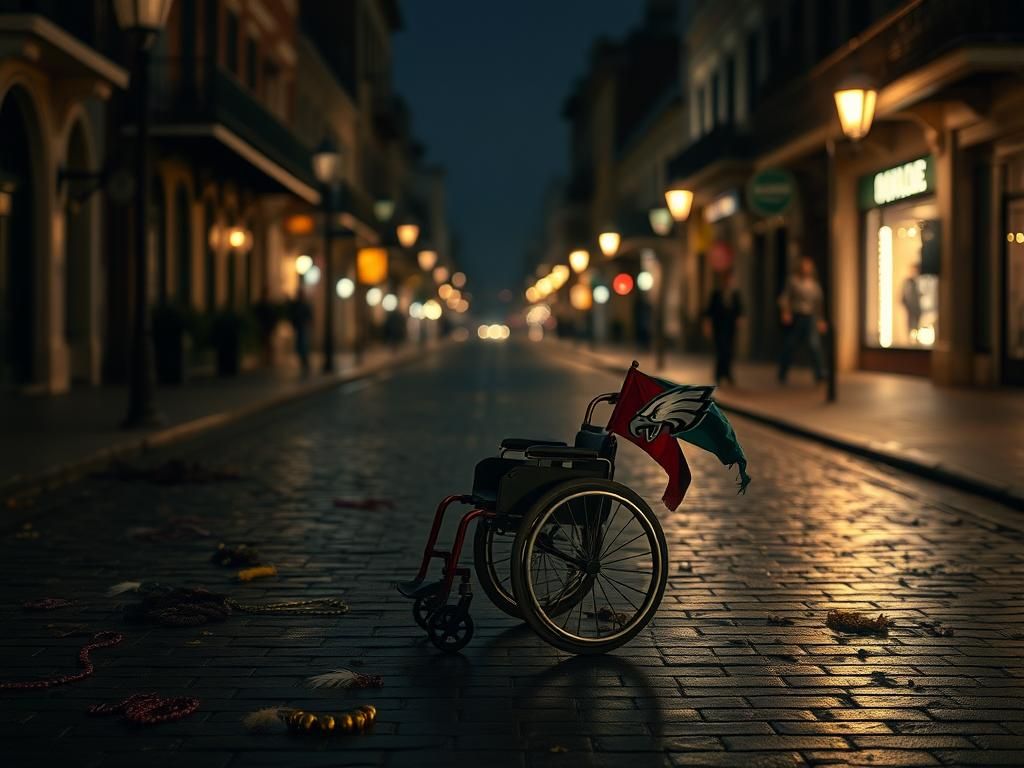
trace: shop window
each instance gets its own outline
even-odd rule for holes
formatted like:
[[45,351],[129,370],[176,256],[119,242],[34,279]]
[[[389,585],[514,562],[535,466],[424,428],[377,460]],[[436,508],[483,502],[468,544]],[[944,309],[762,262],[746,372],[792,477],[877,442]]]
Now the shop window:
[[933,198],[929,197],[871,209],[866,212],[864,297],[865,345],[872,348],[917,349],[927,350],[935,344],[939,327],[938,307],[941,254],[941,234],[937,208]]

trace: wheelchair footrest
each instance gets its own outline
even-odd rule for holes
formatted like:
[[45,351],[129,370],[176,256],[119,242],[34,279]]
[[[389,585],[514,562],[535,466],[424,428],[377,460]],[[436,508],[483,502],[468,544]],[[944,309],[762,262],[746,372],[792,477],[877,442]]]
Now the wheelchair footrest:
[[403,596],[409,599],[415,599],[444,589],[444,580],[427,582],[422,579],[413,579],[413,580],[397,583],[396,587],[399,593]]

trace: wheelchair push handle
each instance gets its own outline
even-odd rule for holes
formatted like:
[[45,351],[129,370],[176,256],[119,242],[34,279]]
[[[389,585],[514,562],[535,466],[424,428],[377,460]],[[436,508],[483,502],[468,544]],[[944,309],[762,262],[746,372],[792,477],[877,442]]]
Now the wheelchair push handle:
[[619,392],[612,392],[599,395],[590,402],[587,408],[583,424],[584,427],[591,426],[595,426],[592,421],[593,416],[596,406],[601,403],[606,402],[612,405],[617,403],[619,396]]

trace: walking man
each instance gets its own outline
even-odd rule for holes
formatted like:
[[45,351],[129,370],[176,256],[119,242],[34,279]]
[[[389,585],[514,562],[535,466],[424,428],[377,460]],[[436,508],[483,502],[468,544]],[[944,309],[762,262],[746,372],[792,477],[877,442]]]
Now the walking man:
[[820,334],[826,332],[827,326],[823,312],[823,291],[817,278],[814,261],[803,255],[795,273],[791,275],[778,301],[783,325],[787,328],[779,362],[778,381],[785,384],[793,355],[798,346],[806,344],[809,350],[815,381],[819,383],[825,378]]

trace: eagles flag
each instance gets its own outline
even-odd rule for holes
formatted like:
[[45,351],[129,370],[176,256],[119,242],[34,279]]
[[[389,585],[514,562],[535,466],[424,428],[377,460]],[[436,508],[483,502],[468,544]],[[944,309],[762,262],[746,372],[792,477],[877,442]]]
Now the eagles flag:
[[751,479],[747,473],[747,460],[729,421],[711,398],[715,387],[679,385],[641,373],[635,361],[628,371],[607,429],[635,444],[654,458],[665,470],[670,479],[662,499],[669,509],[675,510],[683,499],[691,480],[691,473],[677,439],[683,440],[715,454],[723,464],[739,466],[739,492],[744,493]]

